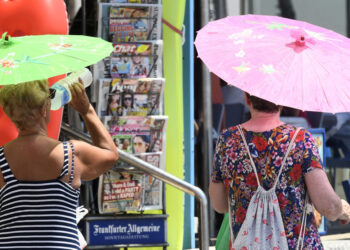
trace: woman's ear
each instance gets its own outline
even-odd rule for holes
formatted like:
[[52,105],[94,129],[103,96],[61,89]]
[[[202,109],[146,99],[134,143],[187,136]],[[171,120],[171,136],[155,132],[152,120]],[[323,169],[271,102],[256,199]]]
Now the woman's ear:
[[250,106],[251,104],[251,102],[249,98],[248,97],[247,93],[245,91],[244,93],[244,98],[247,105]]
[[40,111],[40,115],[45,118],[47,117],[48,113],[50,110],[50,105],[51,105],[50,101],[49,101],[45,102],[45,104],[41,107]]

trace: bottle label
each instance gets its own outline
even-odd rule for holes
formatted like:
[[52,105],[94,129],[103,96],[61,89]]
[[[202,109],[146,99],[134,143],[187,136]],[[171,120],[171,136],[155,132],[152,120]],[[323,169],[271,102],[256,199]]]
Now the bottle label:
[[70,98],[69,93],[66,87],[60,84],[54,84],[56,85],[51,86],[55,88],[57,92],[62,93],[61,96],[61,106],[65,105],[66,104],[70,101]]
[[[63,91],[62,100],[62,106],[68,103],[70,100],[69,92],[68,92],[66,88],[64,92]],[[64,88],[63,85],[62,88]]]

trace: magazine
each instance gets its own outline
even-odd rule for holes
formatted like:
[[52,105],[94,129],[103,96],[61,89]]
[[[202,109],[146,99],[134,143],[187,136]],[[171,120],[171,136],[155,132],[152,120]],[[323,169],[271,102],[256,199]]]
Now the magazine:
[[[127,43],[113,43],[114,50],[112,53],[112,57],[107,57],[96,64],[93,67],[94,88],[91,89],[91,102],[97,102],[98,96],[98,86],[97,82],[102,78],[159,78],[163,76],[162,65],[163,42],[160,40],[157,41],[125,44]],[[112,67],[110,66],[112,61]]]
[[98,204],[100,213],[113,213],[129,211],[140,211],[141,207],[143,191],[142,190],[142,186],[144,186],[144,174],[137,172],[122,172],[111,170],[104,174],[99,177]]
[[116,147],[128,153],[132,153],[132,142],[133,140],[132,135],[128,134],[111,134],[111,136]]
[[[99,204],[98,204],[100,213],[112,213],[130,211],[142,211],[147,210],[162,209],[162,182],[148,174],[133,170],[134,168],[125,163],[121,163],[125,168],[119,166],[114,168],[103,175],[99,179],[99,185],[98,196]],[[148,153],[136,154],[135,156],[156,167],[161,168],[161,153]]]
[[[142,209],[143,210],[162,209],[162,182],[159,180],[146,173],[144,175],[144,181],[141,210]],[[145,153],[143,154],[136,154],[135,156],[139,157],[140,158],[146,162],[158,168],[165,169],[165,164],[161,161],[162,155],[158,153]]]
[[111,42],[131,42],[155,40],[161,39],[161,28],[162,6],[161,4],[144,4],[122,3],[100,3],[99,7],[98,28],[98,36]]
[[163,53],[163,41],[161,40],[158,40],[149,42],[127,43],[113,43],[113,47],[112,56],[116,57],[125,56],[145,56],[156,55],[160,58]]
[[98,82],[100,78],[111,78],[110,73],[110,57],[107,57],[93,65],[92,69],[93,79],[93,83],[90,89],[91,91],[90,101],[95,104],[98,100],[98,93],[99,89]]
[[136,116],[159,115],[163,113],[163,102],[162,104],[165,80],[161,78],[125,79],[108,79],[100,79],[97,83],[97,89],[96,110],[97,114],[101,117],[109,115],[112,116]]
[[162,182],[148,174],[145,174],[144,177],[143,200],[142,198],[141,210],[146,210],[161,209],[163,208],[162,203]]
[[162,47],[162,41],[159,40],[152,43],[138,43],[140,44],[132,43],[128,44],[124,43],[113,43],[114,49],[111,56],[110,65],[110,74],[112,78],[135,78],[156,77],[160,77],[162,74],[162,63],[161,56],[163,52]]
[[[146,116],[148,117],[136,116],[132,117],[128,116],[124,117],[110,116],[106,116],[102,117],[102,121],[112,137],[117,138],[119,136],[123,136],[120,138],[126,138],[127,135],[131,135],[129,143],[131,139],[128,150],[135,154],[145,153],[152,152],[165,152],[165,140],[166,136],[165,132],[166,130],[167,116]],[[118,141],[118,148],[120,148],[120,141]]]

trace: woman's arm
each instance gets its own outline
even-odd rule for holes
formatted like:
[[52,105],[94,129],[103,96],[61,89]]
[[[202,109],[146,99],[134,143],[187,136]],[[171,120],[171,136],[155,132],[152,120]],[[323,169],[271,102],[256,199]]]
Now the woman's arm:
[[338,196],[334,191],[330,183],[324,170],[317,168],[305,174],[305,180],[309,196],[317,211],[326,217],[329,221],[334,221],[342,217],[346,216],[346,210],[349,205],[347,203],[343,205],[341,200]]
[[213,182],[211,181],[209,185],[209,194],[211,203],[215,211],[216,211],[219,213],[224,213],[228,212],[228,196],[224,183],[220,182]]
[[70,104],[81,116],[83,119],[92,139],[93,145],[80,141],[72,141],[75,147],[76,157],[76,165],[79,175],[82,180],[90,180],[98,177],[112,167],[118,161],[118,151],[110,135],[97,115],[94,109],[90,103],[85,91],[85,89],[82,83],[76,83],[69,87],[72,94],[72,100]]

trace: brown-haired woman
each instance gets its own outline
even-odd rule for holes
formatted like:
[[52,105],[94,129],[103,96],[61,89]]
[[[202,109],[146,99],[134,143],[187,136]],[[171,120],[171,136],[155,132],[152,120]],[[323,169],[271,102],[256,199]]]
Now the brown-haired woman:
[[[240,125],[229,128],[222,132],[217,141],[216,151],[214,157],[214,167],[209,189],[211,202],[215,210],[220,213],[224,213],[230,210],[233,238],[236,238],[245,218],[250,200],[259,186],[267,190],[271,189],[277,180],[277,185],[275,191],[277,196],[289,249],[295,249],[299,237],[306,194],[307,193],[317,210],[328,219],[332,221],[343,219],[345,224],[350,221],[349,204],[337,196],[329,182],[321,161],[317,147],[310,133],[305,129],[301,128],[297,134],[294,142],[283,166],[283,160],[290,142],[296,131],[296,127],[283,123],[280,119],[281,107],[265,100],[245,94],[245,100],[250,109],[251,119]],[[315,222],[314,213],[309,213],[306,218],[305,233],[303,240],[303,245],[313,249],[323,249]],[[276,181],[280,169],[282,174]],[[245,138],[247,144],[243,143]]]

